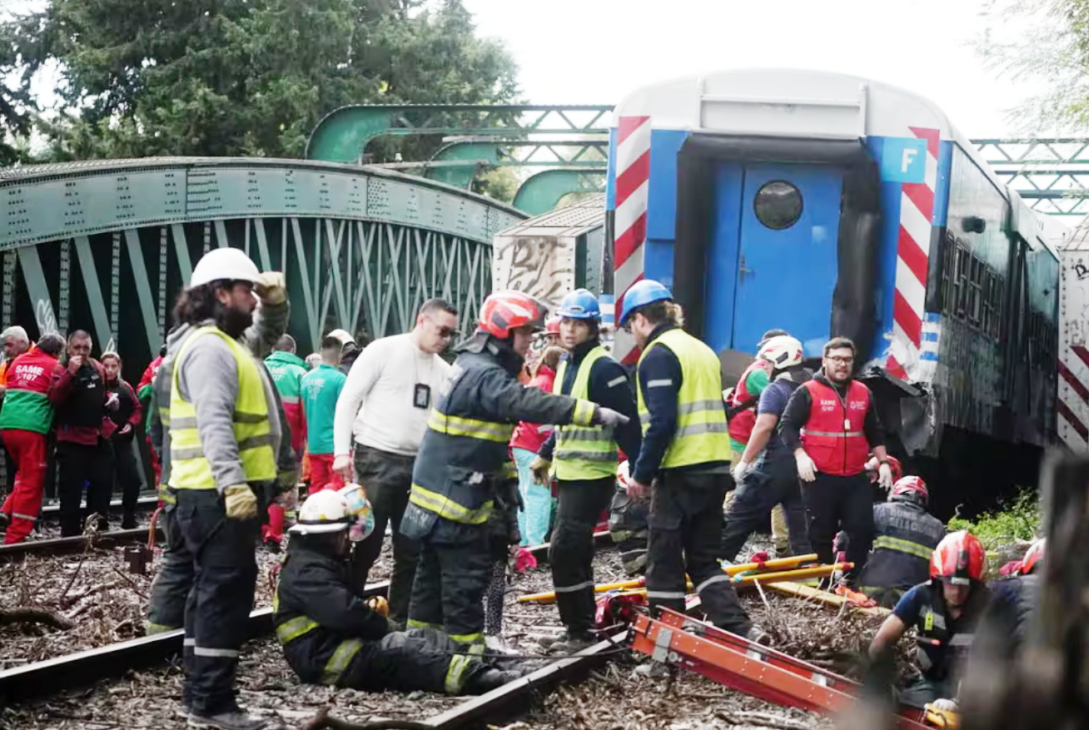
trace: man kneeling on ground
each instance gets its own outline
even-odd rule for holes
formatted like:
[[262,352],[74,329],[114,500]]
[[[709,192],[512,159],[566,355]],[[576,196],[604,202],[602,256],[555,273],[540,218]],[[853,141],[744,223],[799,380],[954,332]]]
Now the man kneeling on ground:
[[484,693],[523,675],[526,671],[514,663],[504,663],[504,668],[459,651],[458,645],[438,630],[422,629],[400,632],[393,623],[350,589],[348,560],[350,544],[366,538],[375,525],[369,506],[358,485],[349,485],[338,491],[322,490],[310,496],[300,510],[298,523],[290,529],[291,539],[274,601],[274,623],[288,663],[303,682],[372,691],[394,690],[444,692],[455,695]]

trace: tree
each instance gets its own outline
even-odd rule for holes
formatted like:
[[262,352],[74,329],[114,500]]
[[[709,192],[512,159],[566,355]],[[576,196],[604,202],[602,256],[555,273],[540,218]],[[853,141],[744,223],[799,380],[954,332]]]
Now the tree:
[[12,84],[10,80],[18,75],[20,55],[13,36],[8,28],[0,26],[0,166],[10,165],[22,156],[25,141],[30,132],[31,118],[33,104],[28,91],[22,84]]
[[355,103],[489,103],[514,101],[517,93],[513,60],[497,42],[477,39],[471,16],[458,0],[442,0],[434,9],[417,0],[51,0],[45,8],[0,25],[0,31],[11,36],[27,73],[53,59],[61,64],[61,117],[42,127],[49,139],[51,159],[162,155],[238,155],[301,156],[309,133],[321,117],[339,106]]
[[[985,30],[976,43],[976,50],[989,68],[1017,81],[1033,81],[1044,89],[1011,112],[1011,117],[1025,130],[1052,129],[1084,129],[1089,127],[1089,0],[989,0],[984,12]],[[1017,35],[1009,40],[1006,35],[1012,28]]]

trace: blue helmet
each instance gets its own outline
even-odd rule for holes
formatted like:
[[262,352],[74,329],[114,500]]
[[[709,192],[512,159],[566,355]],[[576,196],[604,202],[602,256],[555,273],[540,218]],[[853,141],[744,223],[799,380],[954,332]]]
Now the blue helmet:
[[641,280],[632,286],[624,295],[619,324],[624,327],[631,315],[636,309],[656,302],[672,300],[673,296],[669,290],[659,282],[651,280]]
[[592,293],[585,289],[578,289],[566,295],[563,299],[557,313],[559,317],[563,318],[581,320],[601,320],[601,313],[598,300]]

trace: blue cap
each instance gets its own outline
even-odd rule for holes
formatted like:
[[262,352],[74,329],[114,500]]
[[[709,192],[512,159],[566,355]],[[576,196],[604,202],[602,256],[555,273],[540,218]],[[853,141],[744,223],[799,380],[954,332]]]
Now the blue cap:
[[620,317],[620,325],[624,326],[635,309],[660,301],[668,301],[673,299],[671,292],[659,282],[651,280],[642,280],[633,285],[624,295]]
[[601,320],[601,312],[598,300],[592,293],[585,289],[578,289],[566,295],[563,299],[557,313],[562,318],[582,320]]

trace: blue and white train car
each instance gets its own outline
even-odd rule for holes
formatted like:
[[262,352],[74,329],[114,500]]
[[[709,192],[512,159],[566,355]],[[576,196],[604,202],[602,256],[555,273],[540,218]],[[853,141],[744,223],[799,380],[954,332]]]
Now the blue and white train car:
[[[886,425],[905,453],[958,462],[942,472],[956,478],[985,454],[1000,456],[1009,479],[1034,480],[1037,452],[1054,438],[1059,259],[1042,222],[1000,180],[936,105],[911,92],[855,76],[800,70],[736,70],[698,76],[648,86],[633,93],[616,108],[610,143],[607,201],[617,304],[630,286],[645,276],[668,284],[685,307],[690,329],[723,356],[724,375],[730,379],[751,357],[764,330],[783,327],[801,340],[809,356],[820,357],[822,344],[833,336],[849,336],[860,347],[859,368],[878,396]],[[632,359],[634,343],[618,334],[616,354]],[[1008,471],[1010,458],[1027,467],[1023,474]]]

